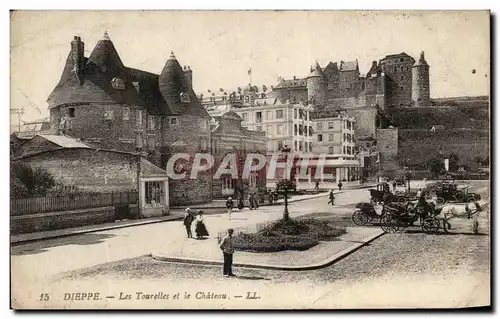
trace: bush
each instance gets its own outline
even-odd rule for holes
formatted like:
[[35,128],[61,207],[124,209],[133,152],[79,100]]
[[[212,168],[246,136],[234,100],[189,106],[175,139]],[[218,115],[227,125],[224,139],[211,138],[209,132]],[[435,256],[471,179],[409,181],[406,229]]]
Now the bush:
[[242,233],[234,237],[235,249],[245,251],[270,252],[274,252],[286,250],[306,250],[318,244],[320,240],[330,240],[341,235],[346,233],[346,227],[337,227],[327,221],[313,218],[300,218],[295,220],[293,219],[287,220],[281,219],[266,225],[254,234],[250,234]]
[[11,198],[19,198],[29,196],[45,196],[50,189],[55,186],[55,181],[51,174],[44,170],[45,169],[37,168],[33,169],[26,165],[18,163],[12,163],[10,169],[10,179],[16,186],[11,188]]
[[242,233],[235,237],[234,240],[235,249],[242,251],[267,252],[276,252],[286,250],[296,250],[303,251],[315,246],[318,244],[318,240],[313,236],[305,234],[300,235],[278,236],[265,236],[259,233],[253,234],[246,234]]

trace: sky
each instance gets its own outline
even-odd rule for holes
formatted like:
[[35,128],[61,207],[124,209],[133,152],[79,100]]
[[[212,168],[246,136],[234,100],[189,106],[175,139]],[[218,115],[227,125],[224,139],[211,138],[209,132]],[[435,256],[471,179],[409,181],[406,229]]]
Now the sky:
[[[74,35],[80,36],[85,44],[85,55],[89,56],[99,39],[107,31],[124,64],[128,66],[159,74],[172,50],[182,65],[189,65],[193,71],[193,85],[197,94],[221,88],[231,89],[249,84],[248,69],[252,69],[252,85],[276,85],[278,78],[306,77],[311,65],[318,61],[323,68],[328,62],[358,60],[361,73],[367,73],[373,60],[378,60],[389,54],[405,52],[417,59],[422,49],[430,66],[431,98],[443,97],[489,95],[490,80],[490,35],[489,12],[485,11],[309,11],[17,11],[11,14],[10,30],[11,76],[11,109],[24,107],[23,121],[29,121],[48,116],[46,99],[59,80]],[[15,116],[11,116],[11,124],[18,121]]]

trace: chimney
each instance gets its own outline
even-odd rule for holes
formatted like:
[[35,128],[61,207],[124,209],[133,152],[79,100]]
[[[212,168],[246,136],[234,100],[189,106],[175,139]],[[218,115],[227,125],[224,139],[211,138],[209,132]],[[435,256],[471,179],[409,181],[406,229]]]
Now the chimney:
[[296,80],[296,76],[293,76],[293,80]]
[[372,63],[372,67],[376,67],[377,65],[377,61],[373,61]]
[[83,84],[84,59],[84,42],[82,42],[80,37],[74,35],[74,39],[71,43],[71,52],[72,60],[74,68],[75,75],[77,78],[80,84]]
[[184,66],[183,71],[188,85],[191,90],[193,88],[192,79],[192,71],[189,66]]

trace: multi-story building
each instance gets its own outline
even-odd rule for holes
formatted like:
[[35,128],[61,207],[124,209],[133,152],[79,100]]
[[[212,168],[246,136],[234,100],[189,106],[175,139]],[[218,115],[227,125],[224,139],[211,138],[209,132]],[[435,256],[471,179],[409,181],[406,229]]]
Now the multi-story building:
[[265,191],[266,185],[266,174],[265,170],[250,172],[248,178],[243,178],[244,165],[248,154],[257,154],[266,155],[266,134],[262,131],[258,131],[250,130],[242,126],[242,118],[233,111],[228,111],[218,115],[214,115],[212,123],[212,138],[211,153],[214,157],[213,176],[219,168],[224,158],[229,154],[234,155],[236,161],[237,177],[230,174],[224,174],[219,178],[213,179],[212,186],[212,193],[214,197],[247,195],[250,192],[261,192]]
[[[121,151],[140,152],[152,162],[164,170],[171,155],[178,152],[191,154],[209,151],[211,131],[210,126],[210,117],[194,92],[192,85],[192,70],[187,67],[182,68],[172,51],[160,74],[154,74],[125,66],[106,32],[87,58],[84,54],[84,44],[80,38],[75,36],[59,82],[48,98],[50,113],[51,133],[69,135],[97,148]],[[169,189],[171,205],[186,205],[210,201],[212,197],[211,187],[212,181],[210,172],[200,172],[195,179],[171,180]]]
[[[333,176],[332,181],[338,182],[341,181],[350,181],[359,177],[359,168],[360,164],[358,160],[357,148],[355,143],[354,130],[355,119],[351,117],[345,112],[337,112],[327,117],[319,117],[314,119],[314,137],[315,141],[312,153],[325,156],[325,165],[324,172]],[[311,171],[311,176],[315,177],[315,171]],[[312,179],[317,181],[317,178]]]

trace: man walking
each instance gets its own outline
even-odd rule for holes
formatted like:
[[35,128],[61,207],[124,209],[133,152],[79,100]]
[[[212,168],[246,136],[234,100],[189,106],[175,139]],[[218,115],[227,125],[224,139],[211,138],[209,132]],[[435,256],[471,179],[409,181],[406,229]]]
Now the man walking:
[[339,191],[341,191],[343,185],[341,181],[340,183],[339,181],[338,186]]
[[329,200],[328,204],[332,203],[331,204],[333,207],[334,205],[334,201],[335,197],[333,191],[332,189],[329,195]]
[[224,261],[223,272],[224,277],[235,276],[232,271],[232,267],[234,250],[234,246],[232,237],[234,230],[230,228],[228,231],[227,235],[222,239],[220,244],[219,246],[223,253]]
[[226,200],[226,204],[228,215],[228,219],[231,219],[231,213],[234,206],[234,205],[233,201],[231,197],[228,197],[227,202]]
[[186,229],[187,235],[188,238],[192,238],[192,235],[191,226],[194,219],[193,214],[192,216],[191,210],[190,208],[186,208],[184,218],[183,223]]

